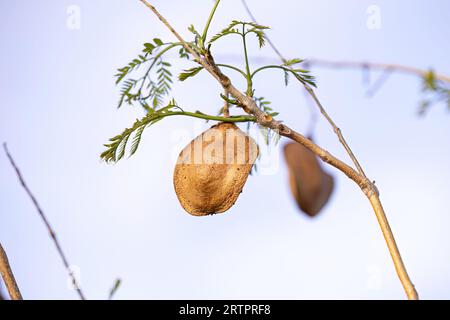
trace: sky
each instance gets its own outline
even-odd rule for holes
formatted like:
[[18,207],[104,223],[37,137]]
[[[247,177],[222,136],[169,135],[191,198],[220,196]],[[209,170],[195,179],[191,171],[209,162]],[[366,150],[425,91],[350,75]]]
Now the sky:
[[[281,152],[285,139],[262,155],[259,173],[250,177],[235,206],[224,214],[199,218],[188,215],[178,202],[173,187],[174,158],[189,141],[212,124],[197,119],[170,117],[145,130],[140,148],[134,156],[112,165],[99,161],[104,143],[144,114],[134,107],[115,108],[120,94],[114,78],[116,69],[130,62],[142,49],[142,44],[156,37],[169,41],[175,40],[161,24],[138,0],[0,1],[0,143],[5,141],[51,223],[88,298],[105,299],[116,278],[123,279],[115,299],[401,299],[405,297],[375,217],[365,196],[353,182],[332,167],[324,166],[335,178],[336,188],[328,205],[315,220],[299,212],[289,192],[286,167]],[[448,299],[450,295],[450,211],[448,207],[450,148],[450,115],[445,105],[434,105],[424,117],[418,117],[418,104],[423,97],[419,77],[393,73],[372,98],[367,96],[361,70],[337,70],[312,66],[312,73],[317,77],[317,95],[340,128],[369,177],[375,181],[405,263],[420,296],[425,299]],[[369,0],[317,1],[295,0],[247,0],[259,22],[272,27],[268,34],[286,57],[398,63],[450,74],[448,31],[450,2],[441,0]],[[6,250],[24,299],[78,299],[45,227],[17,179],[5,156],[0,154],[0,241]],[[312,108],[295,82],[285,88],[283,75],[271,70],[255,80],[256,93],[268,98],[285,123],[306,134]],[[214,114],[221,105],[220,87],[204,72],[194,79],[173,85],[173,96],[182,107]],[[202,30],[213,3],[209,0],[157,1],[152,2],[185,38],[191,23]],[[240,0],[222,0],[208,34],[217,33],[232,20],[249,20]],[[348,163],[348,157],[326,121],[320,117],[314,136],[317,143]],[[229,38],[212,49],[217,60],[242,66],[242,50],[238,40]],[[269,47],[260,50],[252,40],[249,46],[252,68],[264,62],[278,62]],[[367,27],[371,14],[369,8],[380,10],[378,29]],[[186,67],[171,57],[176,73]],[[242,89],[243,83],[231,74],[233,82]],[[370,72],[372,84],[381,72]],[[79,12],[79,20],[73,25],[73,12]]]

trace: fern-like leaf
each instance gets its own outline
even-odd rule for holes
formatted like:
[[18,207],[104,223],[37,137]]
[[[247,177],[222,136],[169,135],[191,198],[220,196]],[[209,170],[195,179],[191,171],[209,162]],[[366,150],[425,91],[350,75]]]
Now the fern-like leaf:
[[133,89],[137,82],[137,80],[133,79],[127,79],[126,82],[125,80],[121,89],[119,101],[118,106],[119,109],[123,104],[126,99],[129,104],[133,97],[132,93],[131,95],[131,90]]
[[101,155],[101,159],[107,162],[116,162],[123,158],[125,154],[126,147],[131,136],[134,134],[130,151],[130,156],[134,154],[138,148],[142,137],[143,132],[147,126],[152,125],[170,114],[173,109],[179,109],[174,100],[172,100],[167,106],[156,111],[150,111],[147,115],[140,119],[136,119],[134,123],[130,128],[126,128],[122,133],[110,139],[110,143],[104,145],[107,149]]
[[[168,95],[170,91],[173,76],[169,69],[171,65],[162,59],[162,55],[169,50],[177,46],[176,44],[164,43],[160,38],[154,38],[152,43],[144,43],[144,47],[141,54],[124,67],[118,69],[116,84],[123,82],[118,105],[120,108],[125,102],[131,105],[137,101],[144,109],[148,111],[151,105],[155,108],[161,106],[164,100],[164,96]],[[131,79],[127,78],[132,72],[137,69],[146,62],[151,62],[144,75],[139,79]],[[157,66],[156,75],[156,80],[152,79],[151,72]],[[180,51],[180,56],[185,57],[187,55],[185,51]],[[132,92],[135,87],[139,84],[141,86]]]
[[115,76],[117,77],[116,82],[116,84],[120,83],[130,72],[138,68],[144,63],[148,61],[147,57],[143,55],[139,55],[138,57],[134,59],[126,66],[118,69],[118,73]]
[[291,67],[292,66],[296,64],[302,63],[304,60],[297,58],[293,58],[295,59],[286,60],[283,64],[283,66]]
[[258,24],[259,23],[251,22],[240,22],[241,24],[244,23],[251,26],[255,29],[261,30],[265,30],[270,29],[270,27]]
[[265,45],[266,37],[265,38],[265,33],[259,29],[253,28],[249,30],[245,33],[254,33],[256,36],[258,40],[259,46],[261,48]]

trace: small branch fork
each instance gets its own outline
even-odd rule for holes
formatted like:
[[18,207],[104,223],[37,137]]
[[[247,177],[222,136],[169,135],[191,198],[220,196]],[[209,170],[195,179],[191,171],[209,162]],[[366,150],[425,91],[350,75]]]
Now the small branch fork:
[[8,258],[1,244],[0,245],[0,273],[6,286],[8,292],[11,299],[12,300],[22,300],[22,296],[19,289],[9,263]]
[[194,60],[202,66],[219,82],[225,92],[235,99],[244,110],[255,117],[257,123],[261,125],[277,131],[281,135],[291,139],[301,144],[313,152],[325,162],[331,165],[341,171],[357,184],[368,198],[374,210],[394,263],[397,273],[402,284],[409,299],[418,299],[417,293],[408,275],[389,225],[383,208],[380,201],[378,191],[374,184],[365,176],[363,172],[359,172],[354,169],[299,133],[278,121],[273,119],[272,117],[258,108],[256,103],[252,98],[245,95],[233,85],[228,77],[224,75],[214,61],[213,57],[207,51],[203,58],[193,49],[189,46],[186,42],[173,28],[169,23],[156,9],[156,8],[145,0],[138,0],[151,10],[172,33],[189,53],[193,56]]
[[55,233],[52,228],[47,218],[36,199],[28,187],[19,169],[9,151],[7,147],[6,143],[3,143],[3,147],[6,154],[10,162],[12,167],[13,167],[22,186],[32,201],[38,213],[45,225],[53,241],[65,267],[71,279],[73,285],[77,293],[81,300],[85,300],[85,297],[71,269],[68,261],[57,238]]

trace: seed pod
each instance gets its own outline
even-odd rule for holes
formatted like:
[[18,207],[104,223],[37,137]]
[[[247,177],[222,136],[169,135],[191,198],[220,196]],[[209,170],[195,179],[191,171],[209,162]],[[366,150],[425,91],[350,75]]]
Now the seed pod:
[[284,146],[284,154],[289,172],[289,182],[291,191],[299,208],[312,218],[317,215],[329,200],[334,187],[334,181],[333,177],[324,171],[316,155],[305,147],[298,143],[289,143]]
[[202,216],[225,212],[235,203],[242,190],[253,165],[257,158],[259,152],[258,147],[254,140],[238,128],[235,124],[222,122],[210,128],[194,139],[183,149],[178,158],[174,173],[174,188],[182,207],[190,214],[196,216]]

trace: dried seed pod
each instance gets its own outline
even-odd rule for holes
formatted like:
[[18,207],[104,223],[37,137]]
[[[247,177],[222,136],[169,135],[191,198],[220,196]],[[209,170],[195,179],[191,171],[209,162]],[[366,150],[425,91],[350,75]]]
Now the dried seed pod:
[[204,132],[193,140],[183,149],[178,158],[174,173],[174,185],[177,196],[183,208],[193,216],[202,216],[224,212],[233,206],[242,190],[253,165],[258,156],[259,150],[255,141],[232,123],[219,123]]
[[312,217],[316,216],[329,200],[334,187],[334,181],[333,177],[324,171],[316,155],[305,147],[298,143],[289,143],[284,146],[284,154],[289,172],[289,180],[291,191],[300,209],[308,215]]

